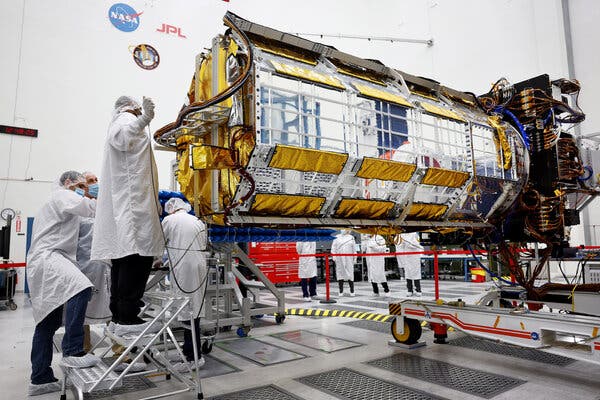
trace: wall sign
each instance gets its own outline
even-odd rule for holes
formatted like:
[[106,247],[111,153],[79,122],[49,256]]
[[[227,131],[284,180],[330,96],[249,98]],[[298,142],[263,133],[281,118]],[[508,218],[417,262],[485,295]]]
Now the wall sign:
[[186,38],[186,36],[181,33],[181,29],[182,28],[163,23],[161,27],[158,29],[156,29],[157,32],[164,33],[171,35],[176,35],[181,38]]
[[139,27],[140,21],[140,17],[143,12],[137,13],[135,9],[128,5],[123,3],[116,3],[111,6],[109,10],[108,15],[109,19],[113,25],[118,29],[124,32],[130,32],[135,31]]
[[0,133],[10,134],[29,137],[38,137],[38,131],[37,129],[33,129],[18,127],[8,126],[4,125],[0,125]]
[[132,51],[133,58],[137,65],[141,68],[148,70],[154,69],[159,65],[160,61],[160,57],[158,52],[155,48],[150,45],[146,44],[141,44],[134,47],[130,45],[130,51]]

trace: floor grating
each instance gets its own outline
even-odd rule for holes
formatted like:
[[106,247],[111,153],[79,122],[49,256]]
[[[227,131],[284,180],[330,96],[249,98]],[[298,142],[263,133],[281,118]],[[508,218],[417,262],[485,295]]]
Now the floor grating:
[[278,346],[251,338],[239,338],[237,339],[220,341],[215,343],[214,345],[224,350],[238,355],[263,366],[276,364],[305,358],[304,355],[288,350]]
[[367,364],[400,374],[431,382],[449,388],[485,398],[490,398],[525,383],[525,381],[506,376],[488,373],[451,364],[404,353],[397,353],[391,356],[369,362]]
[[441,398],[424,392],[362,374],[346,368],[334,370],[295,379],[297,381],[325,392],[340,399],[349,400],[433,400]]
[[314,349],[329,353],[337,351],[361,346],[362,344],[343,339],[304,330],[296,330],[280,333],[270,335],[278,339],[304,346]]
[[481,351],[529,360],[542,363],[560,366],[565,366],[570,364],[577,360],[562,356],[548,353],[539,350],[519,347],[506,344],[502,344],[468,336],[465,336],[449,341],[449,344],[452,345]]
[[209,398],[208,400],[299,400],[300,398],[293,395],[288,392],[281,389],[276,386],[271,385],[244,390]]
[[91,393],[84,393],[84,400],[90,400],[106,398],[112,398],[121,394],[128,393],[145,390],[156,387],[156,385],[146,378],[142,376],[133,376],[131,377],[125,377],[123,380],[123,386],[112,390],[101,390],[95,391]]
[[346,322],[341,325],[345,325],[358,328],[365,329],[377,332],[391,334],[391,322],[383,322],[364,320],[356,320],[354,321]]

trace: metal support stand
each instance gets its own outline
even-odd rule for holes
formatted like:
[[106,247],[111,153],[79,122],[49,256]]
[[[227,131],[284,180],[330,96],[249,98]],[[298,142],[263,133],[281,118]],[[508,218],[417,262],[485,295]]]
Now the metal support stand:
[[325,254],[324,260],[325,258],[325,268],[326,290],[326,298],[322,300],[320,300],[320,303],[326,304],[330,304],[338,302],[335,300],[330,298],[330,269],[329,256]]

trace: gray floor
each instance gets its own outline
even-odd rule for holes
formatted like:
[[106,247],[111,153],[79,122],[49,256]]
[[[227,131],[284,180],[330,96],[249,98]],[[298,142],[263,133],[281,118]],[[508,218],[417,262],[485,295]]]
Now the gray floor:
[[[513,399],[527,396],[528,400],[577,399],[600,400],[600,366],[579,361],[569,362],[555,362],[550,358],[527,356],[522,357],[518,350],[494,352],[493,346],[461,341],[445,346],[432,344],[432,332],[425,330],[422,338],[428,345],[411,351],[387,345],[392,336],[388,332],[389,323],[374,327],[375,322],[336,317],[320,319],[288,316],[282,325],[274,324],[272,316],[266,316],[250,332],[250,339],[241,347],[234,331],[221,334],[217,340],[223,344],[214,346],[206,367],[213,369],[202,382],[205,397],[223,399],[387,399]],[[30,306],[20,293],[15,299],[19,307],[16,311],[0,310],[0,331],[3,335],[0,351],[0,386],[2,399],[24,399],[30,372],[29,356],[34,325]],[[384,297],[374,298],[369,284],[356,283],[356,297],[338,298],[339,308],[385,313],[387,301]],[[451,300],[461,298],[468,302],[485,289],[485,285],[443,280],[440,285],[442,297]],[[162,377],[152,377],[155,388],[102,398],[113,399],[137,399],[180,386],[175,379],[167,381]],[[301,304],[300,287],[285,287],[286,296],[293,301],[289,307],[321,308],[318,302]],[[403,298],[404,281],[391,281],[391,298]],[[423,281],[424,298],[433,297],[433,282]],[[348,348],[332,348],[333,338],[352,343]],[[185,393],[171,398],[196,399],[195,393]],[[58,394],[50,394],[36,398],[58,400]],[[298,331],[307,333],[296,343],[292,342]],[[450,334],[450,339],[460,340],[462,335],[455,332]],[[302,356],[289,357],[290,361],[282,361],[281,354]],[[60,354],[55,353],[54,366],[60,360]],[[319,294],[324,294],[324,288],[319,286]],[[236,343],[236,350],[226,343]],[[60,376],[59,368],[55,366],[55,373]],[[254,356],[262,362],[253,361]]]

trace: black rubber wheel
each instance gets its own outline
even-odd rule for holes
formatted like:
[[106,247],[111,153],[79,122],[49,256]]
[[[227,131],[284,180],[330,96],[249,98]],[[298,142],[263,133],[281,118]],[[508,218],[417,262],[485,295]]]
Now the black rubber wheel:
[[61,393],[60,400],[66,400],[67,397],[66,394],[62,394]]
[[285,315],[281,315],[277,314],[276,316],[275,314],[275,320],[277,324],[279,324],[283,323],[285,319]]
[[213,346],[213,345],[212,341],[204,341],[202,344],[201,348],[202,354],[207,354],[211,353]]
[[166,374],[165,378],[167,379],[165,380],[171,380],[171,374]]
[[9,309],[13,311],[15,311],[17,308],[17,304],[13,302],[10,302],[8,305]]
[[404,333],[400,335],[396,331],[397,318],[392,321],[391,328],[392,335],[397,342],[409,345],[417,343],[422,334],[422,328],[419,321],[414,319],[404,318]]
[[204,399],[203,393],[197,393],[197,399],[200,400]]

